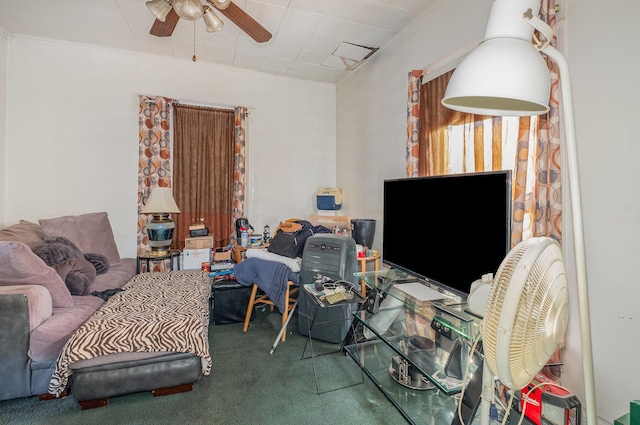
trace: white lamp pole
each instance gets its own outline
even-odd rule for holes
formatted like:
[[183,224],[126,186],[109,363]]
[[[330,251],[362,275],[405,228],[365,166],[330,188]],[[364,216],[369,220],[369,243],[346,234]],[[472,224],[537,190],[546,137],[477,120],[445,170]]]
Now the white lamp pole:
[[579,176],[574,117],[569,71],[567,62],[563,55],[556,49],[550,45],[541,50],[555,61],[558,66],[561,85],[563,117],[565,134],[565,144],[568,168],[573,227],[574,250],[576,265],[576,273],[581,333],[584,378],[587,416],[588,425],[597,425],[597,420],[594,376],[590,319],[589,301],[586,268],[586,261],[582,215],[582,207],[579,183]]
[[[558,65],[562,99],[567,165],[571,203],[575,261],[581,335],[587,418],[588,425],[597,425],[597,419],[587,278],[575,128],[569,71],[567,61],[561,53],[549,44],[553,37],[552,29],[536,16],[540,8],[540,0],[495,0],[492,6],[483,42],[462,61],[453,74],[442,102],[446,107],[464,112],[485,115],[520,116],[539,115],[548,111],[549,87],[548,69],[538,51],[544,52]],[[488,390],[483,387],[483,425],[488,423],[488,401],[492,396],[485,394]],[[547,39],[543,42],[536,40],[536,47],[531,43],[534,27]],[[492,385],[492,377],[483,375],[483,386]]]

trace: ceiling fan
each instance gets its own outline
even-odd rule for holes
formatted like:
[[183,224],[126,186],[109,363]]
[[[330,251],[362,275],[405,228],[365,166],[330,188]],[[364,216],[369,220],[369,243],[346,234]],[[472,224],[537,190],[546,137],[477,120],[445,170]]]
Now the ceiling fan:
[[171,36],[180,18],[191,21],[202,18],[208,32],[215,32],[221,29],[225,23],[214,13],[213,7],[224,15],[258,43],[268,42],[273,35],[231,0],[206,0],[209,5],[203,5],[200,0],[152,0],[145,3],[156,19],[150,30],[150,34],[160,37],[166,37]]

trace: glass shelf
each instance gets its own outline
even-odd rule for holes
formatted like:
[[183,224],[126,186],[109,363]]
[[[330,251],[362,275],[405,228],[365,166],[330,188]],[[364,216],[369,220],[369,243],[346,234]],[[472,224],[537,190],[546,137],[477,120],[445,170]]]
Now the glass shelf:
[[[384,296],[376,312],[362,311],[354,313],[354,324],[357,331],[355,337],[345,347],[346,352],[353,358],[411,424],[432,424],[434,416],[439,418],[435,423],[449,424],[457,410],[458,396],[464,386],[464,373],[473,343],[481,337],[481,320],[476,318],[466,321],[433,306],[431,301],[419,301],[393,286],[401,280],[415,280],[429,287],[429,283],[398,270],[386,269],[354,274],[371,289],[375,289]],[[442,301],[459,303],[461,298],[432,286],[442,293]],[[469,365],[471,374],[478,367],[474,364]]]
[[[461,337],[472,342],[481,336],[481,320],[476,318],[468,322],[464,321],[431,306],[406,296],[403,292],[396,289],[393,284],[399,280],[410,279],[420,281],[412,276],[402,271],[394,269],[384,269],[386,270],[363,272],[365,273],[354,273],[360,280],[364,281],[369,288],[374,288],[392,299],[394,307],[403,308],[407,311],[413,312],[417,320],[428,322],[434,320],[441,324],[452,332],[452,335]],[[421,281],[424,284],[443,293],[443,301],[458,303],[460,302],[460,298],[452,294],[432,286],[425,282]]]
[[415,424],[450,424],[457,409],[458,398],[448,396],[436,389],[422,390],[415,390],[402,386],[396,382],[389,371],[392,357],[397,355],[390,346],[380,340],[375,340],[356,345],[345,346],[346,351],[355,361],[361,365],[369,377],[410,423]]

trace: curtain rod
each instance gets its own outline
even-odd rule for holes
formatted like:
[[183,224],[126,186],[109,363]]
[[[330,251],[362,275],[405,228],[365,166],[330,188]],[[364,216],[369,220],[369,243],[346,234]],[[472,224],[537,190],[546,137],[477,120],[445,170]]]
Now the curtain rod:
[[[176,99],[165,97],[164,98],[170,101],[175,104],[179,104],[191,106],[196,106],[212,108],[217,109],[232,110],[241,105],[232,106],[234,105],[209,104],[186,100],[188,101],[183,101]],[[157,97],[164,97],[162,96],[154,96],[142,94],[140,96],[146,97],[150,99],[153,99]],[[248,113],[257,108],[254,107],[245,107]],[[152,103],[152,101],[147,101],[148,103]]]

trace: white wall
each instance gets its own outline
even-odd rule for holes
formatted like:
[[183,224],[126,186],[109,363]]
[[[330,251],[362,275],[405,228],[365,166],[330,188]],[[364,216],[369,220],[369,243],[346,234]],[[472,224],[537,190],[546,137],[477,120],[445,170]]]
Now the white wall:
[[5,198],[6,194],[7,168],[6,165],[6,132],[3,130],[6,129],[7,97],[7,54],[8,40],[7,35],[0,27],[0,223],[5,222],[6,206],[6,202]]
[[636,366],[640,347],[638,331],[640,288],[636,266],[640,255],[640,201],[636,185],[640,178],[640,133],[638,127],[640,84],[640,60],[638,54],[640,3],[630,0],[620,0],[604,7],[602,3],[594,0],[567,0],[567,59],[571,68],[580,170],[590,302],[598,413],[609,423],[629,410],[629,401],[640,398],[637,381],[640,376]]
[[109,213],[121,256],[135,256],[138,140],[138,94],[161,95],[187,102],[223,106],[243,105],[249,107],[248,168],[246,215],[258,231],[267,223],[274,227],[281,220],[291,217],[305,217],[314,212],[313,197],[318,187],[335,185],[335,86],[203,63],[38,39],[10,37],[8,71],[7,185],[5,224],[12,224],[21,219],[36,221],[40,218],[105,210]]
[[[640,256],[640,202],[634,184],[640,180],[638,127],[636,118],[640,115],[639,90],[640,61],[637,52],[640,30],[634,19],[640,16],[640,3],[630,0],[616,2],[615,7],[604,7],[594,0],[567,0],[563,12],[567,17],[566,54],[572,73],[580,168],[590,302],[597,406],[600,422],[609,424],[629,410],[629,401],[640,398],[636,367],[640,344],[637,327],[640,288],[634,266]],[[446,0],[393,42],[370,59],[349,78],[337,86],[337,184],[345,192],[344,215],[382,219],[382,183],[384,179],[405,177],[406,112],[408,73],[411,69],[421,69],[461,48],[482,35],[492,1]],[[582,356],[574,271],[569,269],[571,288],[571,315],[564,354],[563,383],[585,403]],[[571,228],[564,235],[568,268],[573,265]],[[374,246],[380,249],[382,229],[378,224]],[[424,223],[419,230],[429,232]]]

